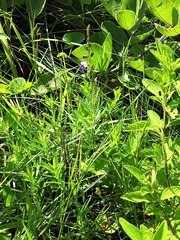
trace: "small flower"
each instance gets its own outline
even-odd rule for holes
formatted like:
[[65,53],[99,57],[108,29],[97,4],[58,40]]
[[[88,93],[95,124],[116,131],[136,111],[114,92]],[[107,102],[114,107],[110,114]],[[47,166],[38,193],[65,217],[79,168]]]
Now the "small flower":
[[80,68],[79,69],[80,71],[84,71],[88,66],[87,62],[84,60],[82,60],[80,64],[81,64]]

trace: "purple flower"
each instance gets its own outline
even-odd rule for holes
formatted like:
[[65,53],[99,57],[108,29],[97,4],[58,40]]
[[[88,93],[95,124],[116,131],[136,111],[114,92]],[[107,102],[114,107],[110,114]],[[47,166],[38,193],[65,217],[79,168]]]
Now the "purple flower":
[[79,69],[80,71],[84,71],[88,66],[87,62],[84,60],[82,60],[80,64],[81,64],[80,68]]

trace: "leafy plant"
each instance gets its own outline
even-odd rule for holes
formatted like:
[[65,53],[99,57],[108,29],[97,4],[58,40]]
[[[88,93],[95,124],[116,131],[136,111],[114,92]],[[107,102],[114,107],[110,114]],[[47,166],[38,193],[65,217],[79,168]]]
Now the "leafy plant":
[[0,239],[14,240],[21,239],[122,239],[175,240],[180,238],[180,214],[179,199],[180,195],[179,178],[180,140],[179,136],[180,56],[178,39],[179,25],[179,1],[117,0],[110,1],[86,0],[41,0],[37,2],[28,0],[1,0],[0,5],[0,164],[0,200]]
[[[151,215],[155,215],[157,220],[161,219],[166,220],[173,235],[178,239],[179,234],[174,225],[174,219],[178,206],[179,199],[175,197],[179,197],[179,187],[174,185],[175,176],[173,174],[173,170],[177,163],[178,159],[177,151],[178,145],[174,146],[170,145],[171,138],[167,134],[167,132],[175,120],[178,126],[177,120],[179,117],[178,109],[172,109],[170,106],[171,101],[177,99],[179,95],[175,86],[177,80],[175,71],[178,67],[177,63],[178,59],[176,60],[172,49],[167,45],[162,43],[158,40],[156,40],[156,44],[157,50],[151,50],[152,54],[157,58],[160,63],[161,68],[148,69],[147,74],[153,78],[151,79],[143,79],[143,84],[153,95],[151,98],[161,104],[163,113],[162,118],[154,111],[148,110],[148,121],[140,121],[126,127],[125,130],[130,131],[152,131],[159,136],[159,144],[154,145],[153,148],[146,148],[142,149],[140,155],[145,156],[144,162],[149,158],[153,160],[151,173],[151,177],[146,176],[146,172],[142,172],[138,169],[131,166],[124,167],[136,177],[140,184],[134,192],[127,193],[121,198],[138,203],[141,202],[146,202],[146,214]],[[172,212],[168,212],[165,200],[169,199],[168,204],[172,204]],[[168,111],[175,111],[176,115],[169,114]],[[162,182],[162,174],[164,174],[164,182]],[[156,210],[158,206],[160,212]],[[170,202],[171,198],[175,198]],[[150,170],[146,169],[148,173]]]
[[130,31],[130,30],[134,31],[136,29],[140,22],[143,15],[144,5],[144,1],[132,1],[126,0],[122,1],[122,2],[117,0],[109,1],[101,0],[102,3],[107,10],[116,20],[121,27],[126,30]]
[[148,5],[150,9],[151,13],[163,22],[169,25],[169,26],[173,26],[171,29],[171,27],[169,28],[156,24],[156,27],[159,32],[164,35],[169,36],[175,36],[179,34],[180,32],[179,10],[180,4],[178,1],[174,1],[170,0],[165,1],[157,0],[159,1],[152,0],[154,1],[149,0],[145,0]]

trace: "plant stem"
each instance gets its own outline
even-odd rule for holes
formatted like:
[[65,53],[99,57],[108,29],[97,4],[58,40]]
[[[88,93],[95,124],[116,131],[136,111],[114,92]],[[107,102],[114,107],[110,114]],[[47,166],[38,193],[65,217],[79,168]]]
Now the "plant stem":
[[[2,44],[3,48],[4,51],[10,66],[13,74],[13,77],[17,77],[18,75],[18,73],[13,60],[13,56],[11,48],[9,45],[8,41],[7,39],[9,38],[1,38],[0,40]],[[6,35],[5,34],[5,33],[2,25],[0,21],[0,34]]]

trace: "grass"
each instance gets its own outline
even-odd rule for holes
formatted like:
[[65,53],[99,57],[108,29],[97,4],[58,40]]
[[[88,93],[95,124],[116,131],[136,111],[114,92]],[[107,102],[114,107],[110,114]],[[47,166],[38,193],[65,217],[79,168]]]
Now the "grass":
[[[33,21],[28,20],[24,6],[16,6],[13,12],[6,13],[1,10],[1,17],[3,21],[1,34],[10,28],[12,36],[12,43],[0,38],[2,44],[1,53],[3,57],[0,64],[1,79],[0,90],[0,167],[0,202],[0,239],[26,240],[37,239],[131,239],[118,219],[125,218],[138,228],[143,224],[155,234],[163,220],[167,222],[169,230],[175,238],[179,235],[178,224],[179,201],[177,192],[174,196],[162,198],[162,190],[170,186],[178,186],[179,157],[178,119],[167,117],[166,107],[178,106],[178,94],[174,87],[168,87],[163,103],[157,102],[151,98],[152,89],[143,86],[141,81],[146,74],[135,70],[129,66],[129,55],[132,49],[131,38],[126,32],[128,40],[119,53],[117,44],[113,49],[112,60],[107,69],[98,71],[91,66],[83,72],[79,71],[79,62],[71,54],[75,46],[66,49],[62,37],[66,32],[79,31],[84,34],[87,42],[91,43],[90,35],[101,29],[101,23],[106,19],[113,20],[98,2],[87,6],[74,6],[52,5],[49,1],[41,14]],[[146,131],[146,127],[140,127],[143,121],[156,118],[156,123],[160,124],[154,110],[164,121],[164,126],[154,130]],[[146,47],[152,46],[155,50],[155,43],[150,35],[150,43]],[[172,103],[168,105],[168,96],[173,96]],[[19,17],[20,12],[22,18],[20,23],[16,23]],[[170,113],[176,115],[176,110],[169,109]],[[22,83],[22,78],[26,79],[26,84]],[[91,29],[86,28],[90,21]],[[166,121],[171,126],[166,128]],[[172,79],[175,73],[170,72]],[[13,52],[13,59],[9,53]],[[7,72],[7,65],[11,67]]]

